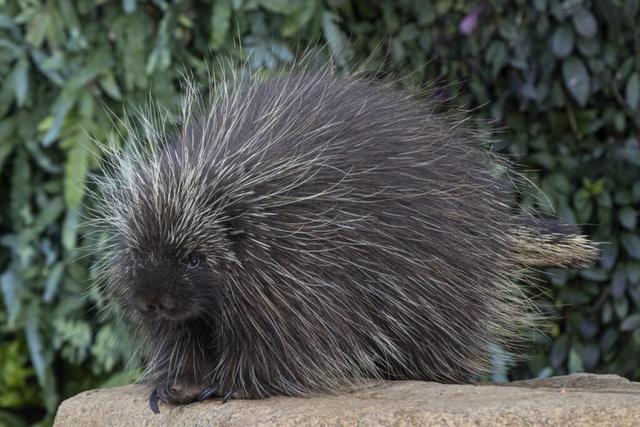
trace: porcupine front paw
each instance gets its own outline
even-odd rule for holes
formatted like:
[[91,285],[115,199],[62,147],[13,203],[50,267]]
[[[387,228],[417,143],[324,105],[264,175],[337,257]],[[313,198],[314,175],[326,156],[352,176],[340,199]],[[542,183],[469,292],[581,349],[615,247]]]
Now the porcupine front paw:
[[177,405],[206,400],[216,395],[218,388],[213,386],[209,387],[204,387],[196,385],[181,385],[164,383],[157,386],[151,393],[148,400],[150,409],[156,414],[160,412],[158,405],[159,401],[169,404]]

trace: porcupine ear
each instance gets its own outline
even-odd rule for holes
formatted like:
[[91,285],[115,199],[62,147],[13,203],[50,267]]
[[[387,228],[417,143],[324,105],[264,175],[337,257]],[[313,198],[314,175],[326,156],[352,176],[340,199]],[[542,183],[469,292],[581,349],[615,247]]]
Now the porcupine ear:
[[580,233],[576,226],[567,224],[555,219],[543,219],[531,217],[519,216],[515,221],[513,234],[514,242],[514,254],[517,262],[524,267],[570,267],[581,268],[588,267],[598,256],[599,252],[596,246]]

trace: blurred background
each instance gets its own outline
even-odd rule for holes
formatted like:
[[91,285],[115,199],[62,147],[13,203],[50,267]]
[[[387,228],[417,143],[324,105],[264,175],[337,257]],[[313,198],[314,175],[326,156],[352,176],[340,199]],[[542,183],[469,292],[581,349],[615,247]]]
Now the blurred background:
[[583,271],[549,271],[539,274],[537,299],[542,311],[553,319],[532,337],[526,360],[495,371],[492,380],[540,377],[585,371],[617,374],[640,381],[640,237],[637,218],[640,203],[640,0],[497,0],[477,1],[287,0],[147,1],[125,0],[0,0],[0,426],[49,425],[60,401],[82,390],[131,382],[136,376],[124,365],[131,354],[120,347],[119,325],[102,321],[91,293],[90,257],[82,257],[87,238],[80,223],[92,203],[86,193],[86,175],[100,165],[94,146],[115,131],[108,109],[119,118],[125,105],[140,105],[151,96],[171,111],[179,102],[180,74],[186,70],[205,82],[207,64],[224,57],[242,62],[251,52],[250,67],[273,69],[292,61],[304,45],[324,44],[340,66],[364,57],[384,74],[399,76],[401,86],[435,82],[435,95],[471,112],[477,127],[494,131],[495,149],[519,163],[519,170],[546,193],[549,203],[534,194],[521,194],[522,205],[581,224],[584,231],[603,243],[601,261]]

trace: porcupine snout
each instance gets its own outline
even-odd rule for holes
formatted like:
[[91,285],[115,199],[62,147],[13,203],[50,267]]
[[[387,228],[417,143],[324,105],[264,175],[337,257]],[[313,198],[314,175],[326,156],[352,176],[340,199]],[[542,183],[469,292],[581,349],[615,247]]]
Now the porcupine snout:
[[183,275],[180,274],[180,270],[171,259],[161,259],[142,262],[135,270],[130,278],[132,305],[143,315],[149,317],[175,321],[189,318],[196,314],[188,307],[193,307],[189,302],[186,290],[188,286]]
[[161,316],[172,313],[176,310],[177,304],[171,292],[168,282],[172,282],[171,275],[167,268],[156,267],[152,269],[138,269],[133,278],[133,288],[132,297],[135,308],[145,315],[157,315]]
[[149,315],[164,315],[171,314],[176,310],[177,304],[168,295],[161,295],[156,292],[148,292],[143,290],[135,291],[134,298],[134,305],[141,313]]

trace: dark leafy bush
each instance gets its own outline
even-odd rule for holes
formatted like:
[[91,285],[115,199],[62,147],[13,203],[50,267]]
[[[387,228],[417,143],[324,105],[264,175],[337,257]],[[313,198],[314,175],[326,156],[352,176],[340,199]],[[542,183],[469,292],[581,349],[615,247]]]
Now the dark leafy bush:
[[60,400],[83,389],[131,380],[131,375],[121,374],[127,355],[119,347],[117,324],[100,324],[90,293],[89,257],[81,257],[86,238],[79,224],[88,204],[85,184],[87,172],[101,163],[93,144],[104,140],[114,127],[107,110],[121,116],[123,103],[137,105],[150,94],[170,110],[177,104],[180,72],[187,70],[203,80],[207,63],[218,58],[244,58],[252,51],[250,66],[273,68],[293,60],[300,46],[326,42],[339,64],[353,57],[370,56],[371,65],[415,82],[438,82],[436,96],[454,100],[460,107],[471,109],[479,126],[496,129],[496,148],[520,162],[524,174],[548,196],[548,200],[531,191],[520,195],[523,208],[536,208],[581,224],[602,244],[602,261],[582,272],[552,271],[540,278],[541,309],[553,319],[528,349],[530,358],[512,368],[510,377],[530,377],[580,371],[609,372],[640,380],[640,237],[638,230],[640,189],[640,0],[429,1],[297,0],[138,1],[134,0],[92,2],[0,0],[0,420],[17,425],[21,422],[49,422]]

